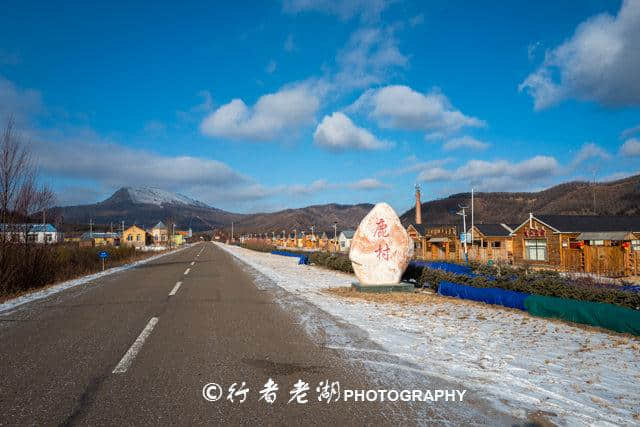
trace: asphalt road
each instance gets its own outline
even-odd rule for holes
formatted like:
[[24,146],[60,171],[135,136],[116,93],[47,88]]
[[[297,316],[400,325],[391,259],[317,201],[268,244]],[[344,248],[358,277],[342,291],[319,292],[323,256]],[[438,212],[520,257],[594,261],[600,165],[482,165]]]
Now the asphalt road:
[[[252,277],[226,253],[211,243],[202,243],[123,272],[107,276],[0,315],[0,425],[108,425],[269,424],[409,425],[426,421],[481,421],[476,416],[485,409],[466,408],[462,418],[448,417],[447,410],[436,412],[401,402],[319,402],[316,388],[321,381],[339,381],[342,388],[362,389],[375,388],[376,384],[363,368],[335,350],[322,345],[319,336],[326,333],[345,335],[341,330],[311,332],[301,326],[299,313],[276,301],[274,292],[256,287]],[[308,384],[307,403],[289,402],[290,392],[299,379]],[[270,378],[279,386],[274,403],[259,399],[259,392]],[[218,383],[223,391],[220,400],[211,403],[202,396],[203,385]],[[229,386],[243,383],[249,390],[244,401],[242,394],[234,396],[234,402],[227,400]],[[213,389],[210,398],[218,395]]]

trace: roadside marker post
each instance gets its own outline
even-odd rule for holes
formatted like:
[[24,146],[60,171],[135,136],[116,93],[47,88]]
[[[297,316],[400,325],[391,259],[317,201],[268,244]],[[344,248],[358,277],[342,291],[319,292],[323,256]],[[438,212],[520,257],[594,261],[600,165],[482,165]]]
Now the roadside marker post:
[[103,250],[104,251],[100,251],[98,255],[100,257],[102,261],[102,271],[106,270],[105,269],[105,260],[108,256],[108,252]]

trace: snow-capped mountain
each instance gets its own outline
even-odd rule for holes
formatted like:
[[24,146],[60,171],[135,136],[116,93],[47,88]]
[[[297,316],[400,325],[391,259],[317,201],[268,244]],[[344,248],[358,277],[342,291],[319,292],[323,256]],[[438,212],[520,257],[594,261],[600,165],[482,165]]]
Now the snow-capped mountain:
[[170,192],[159,188],[149,187],[123,187],[115,193],[110,199],[118,195],[128,197],[131,202],[135,204],[148,204],[160,206],[167,204],[170,205],[180,205],[204,208],[210,208],[207,204],[178,193]]

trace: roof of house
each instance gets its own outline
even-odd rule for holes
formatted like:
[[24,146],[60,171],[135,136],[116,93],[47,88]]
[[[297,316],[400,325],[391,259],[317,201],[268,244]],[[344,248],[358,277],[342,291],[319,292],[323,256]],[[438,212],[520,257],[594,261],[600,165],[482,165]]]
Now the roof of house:
[[576,240],[602,240],[619,241],[623,241],[634,240],[635,238],[634,234],[626,231],[613,231],[611,232],[584,232],[577,236]]
[[340,233],[342,234],[348,239],[352,239],[355,233],[355,230],[349,229],[348,230],[344,230]]
[[81,240],[87,240],[93,238],[117,238],[119,237],[119,233],[113,232],[86,232],[81,235]]
[[45,224],[25,223],[20,224],[0,224],[0,230],[7,231],[23,232],[26,228],[30,232],[57,232],[56,228],[50,224]]
[[425,224],[409,224],[422,236],[426,235],[425,234],[426,229],[424,225]]
[[506,237],[510,235],[512,231],[512,229],[503,224],[477,224],[476,222],[475,226],[484,236],[491,237]]
[[161,221],[160,221],[152,228],[155,229],[167,229],[167,226]]
[[[627,231],[640,232],[640,216],[606,216],[584,215],[534,215],[534,218],[554,229],[555,231],[563,233],[595,232],[608,231]],[[528,222],[528,218],[527,220],[515,228],[519,228]]]

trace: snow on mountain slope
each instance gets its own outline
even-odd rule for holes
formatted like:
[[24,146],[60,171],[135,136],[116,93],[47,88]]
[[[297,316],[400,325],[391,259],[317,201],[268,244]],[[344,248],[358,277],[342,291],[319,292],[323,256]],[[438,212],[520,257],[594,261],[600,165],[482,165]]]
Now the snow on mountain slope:
[[182,205],[208,208],[209,206],[199,201],[177,193],[166,191],[158,188],[146,187],[126,187],[126,189],[132,202],[136,204],[151,204],[161,206],[165,204]]

